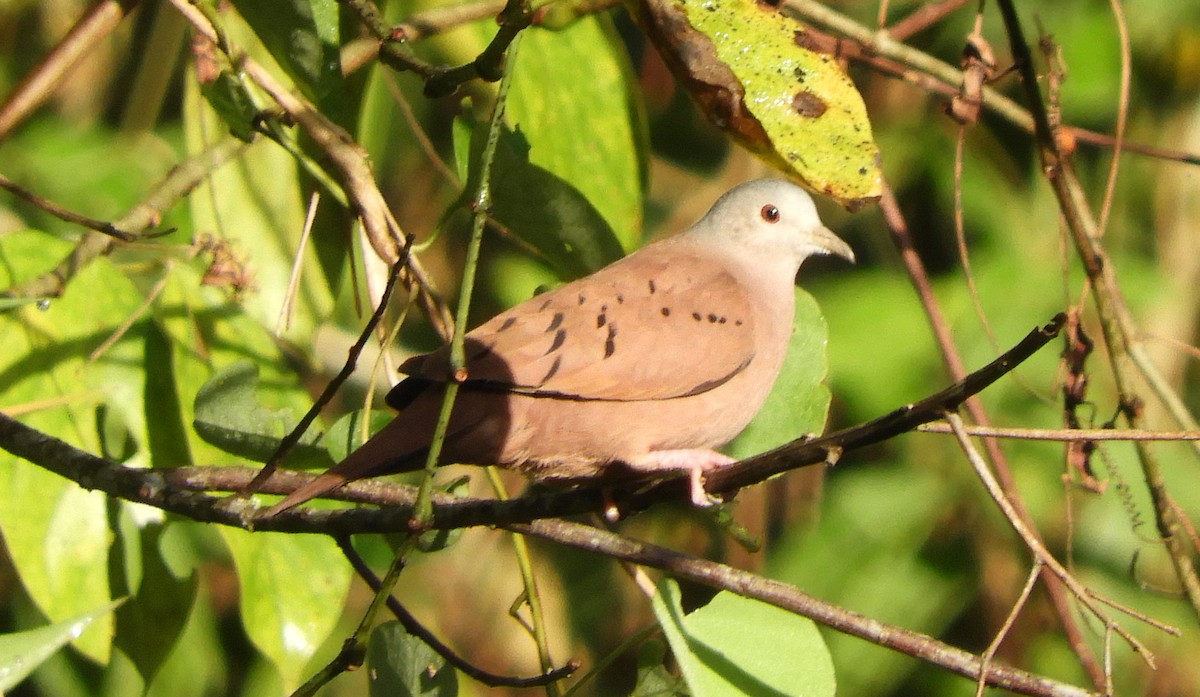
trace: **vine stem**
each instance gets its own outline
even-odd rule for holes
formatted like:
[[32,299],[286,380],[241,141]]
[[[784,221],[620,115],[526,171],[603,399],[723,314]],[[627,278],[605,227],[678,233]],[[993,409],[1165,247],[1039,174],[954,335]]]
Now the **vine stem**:
[[504,75],[501,80],[480,162],[479,184],[472,203],[473,215],[472,229],[467,249],[453,335],[450,346],[450,364],[451,380],[447,382],[442,405],[425,464],[424,474],[414,508],[412,523],[415,528],[426,527],[432,518],[432,491],[434,475],[443,447],[459,385],[467,379],[465,360],[465,335],[474,288],[483,232],[491,211],[492,199],[490,184],[492,166],[504,120],[505,106],[520,42],[519,34],[510,45]]

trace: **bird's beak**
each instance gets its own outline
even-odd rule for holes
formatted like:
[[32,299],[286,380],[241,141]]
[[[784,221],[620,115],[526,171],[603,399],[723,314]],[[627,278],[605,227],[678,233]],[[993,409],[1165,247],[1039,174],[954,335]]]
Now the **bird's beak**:
[[856,261],[854,253],[848,244],[829,229],[822,226],[811,232],[812,242],[815,247],[827,254],[838,256],[852,263]]

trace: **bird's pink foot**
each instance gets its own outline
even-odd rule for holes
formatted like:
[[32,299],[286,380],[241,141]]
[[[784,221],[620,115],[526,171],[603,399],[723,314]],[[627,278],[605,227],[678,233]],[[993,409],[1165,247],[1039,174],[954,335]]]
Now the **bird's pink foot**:
[[698,507],[708,507],[720,501],[709,495],[703,485],[704,472],[736,462],[736,460],[715,451],[703,449],[675,449],[649,452],[629,462],[630,467],[640,472],[651,473],[687,472],[689,476],[691,502]]

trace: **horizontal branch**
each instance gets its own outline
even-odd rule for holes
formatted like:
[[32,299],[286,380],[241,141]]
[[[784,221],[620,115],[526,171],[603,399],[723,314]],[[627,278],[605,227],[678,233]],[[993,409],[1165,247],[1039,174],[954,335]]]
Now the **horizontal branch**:
[[960,675],[977,680],[984,670],[983,682],[1022,694],[1062,697],[1082,697],[1096,693],[991,661],[985,666],[979,657],[925,635],[878,621],[814,597],[789,584],[719,563],[697,558],[665,548],[580,523],[562,520],[542,520],[526,525],[506,526],[509,530],[640,565],[659,569],[675,577],[756,599],[805,617],[836,630],[923,660]]
[[[790,585],[580,524],[548,519],[603,509],[605,497],[597,487],[555,492],[535,489],[524,496],[506,501],[435,496],[433,528],[491,525],[658,569],[683,578],[755,598],[810,618],[841,631],[925,660],[961,675],[976,678],[983,672],[986,683],[1031,695],[1090,695],[1085,690],[981,659],[965,651],[899,627],[890,626],[813,598]],[[336,498],[386,506],[380,509],[292,510],[266,520],[257,520],[258,505],[240,497],[216,497],[211,491],[238,491],[254,477],[256,469],[236,467],[205,467],[151,470],[126,467],[86,452],[0,413],[0,448],[91,489],[101,490],[115,497],[146,504],[202,522],[216,523],[245,529],[343,536],[356,533],[408,531],[416,495],[416,488],[375,480],[354,482],[336,492]],[[1064,321],[1060,315],[1050,324],[1035,330],[1010,351],[946,390],[873,421],[808,442],[801,441],[710,474],[709,491],[729,491],[788,469],[833,459],[833,454],[886,439],[943,415],[1012,369],[1055,336]],[[627,489],[608,492],[626,510],[640,510],[662,500],[683,500],[687,482],[675,479],[638,491]],[[280,470],[263,482],[262,493],[287,493],[312,476]]]
[[[415,488],[379,480],[356,481],[328,494],[328,498],[380,505],[383,509],[290,510],[268,519],[256,519],[258,508],[250,501],[212,496],[213,491],[239,491],[255,477],[256,469],[233,467],[200,467],[150,470],[125,467],[90,454],[0,413],[0,448],[91,489],[98,489],[119,498],[154,506],[195,520],[252,529],[337,535],[407,531],[416,499]],[[1055,336],[1064,320],[1060,314],[1052,323],[1033,331],[1003,355],[945,390],[874,420],[815,439],[794,441],[777,449],[708,473],[705,489],[714,494],[730,493],[790,469],[837,460],[843,452],[877,443],[941,417],[1021,363]],[[522,496],[505,501],[473,498],[436,497],[432,528],[441,529],[514,524],[605,510],[606,501],[615,501],[624,513],[643,510],[659,502],[686,500],[688,483],[682,478],[647,486],[642,481],[602,489],[598,486],[559,490],[533,487]],[[287,494],[312,479],[312,474],[279,470],[261,483],[260,493]]]
[[[983,437],[1066,442],[1091,441],[1193,441],[1200,440],[1200,431],[1157,431],[1130,429],[1040,429],[981,426],[965,426],[964,431],[967,435]],[[949,424],[939,422],[920,425],[916,430],[920,432],[947,434],[953,434],[954,430]]]

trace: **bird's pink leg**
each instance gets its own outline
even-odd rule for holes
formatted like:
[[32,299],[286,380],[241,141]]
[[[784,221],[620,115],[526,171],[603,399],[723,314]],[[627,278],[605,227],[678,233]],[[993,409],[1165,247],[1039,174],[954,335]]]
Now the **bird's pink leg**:
[[713,450],[701,449],[677,449],[653,451],[633,459],[628,463],[631,468],[640,472],[653,473],[687,472],[689,476],[691,501],[698,507],[706,507],[718,502],[705,491],[702,480],[704,473],[710,470],[736,462],[736,460]]

